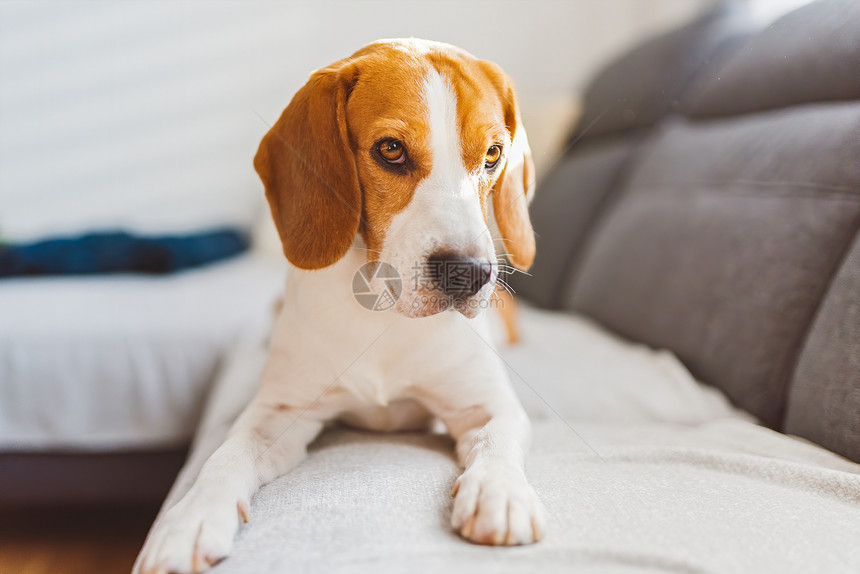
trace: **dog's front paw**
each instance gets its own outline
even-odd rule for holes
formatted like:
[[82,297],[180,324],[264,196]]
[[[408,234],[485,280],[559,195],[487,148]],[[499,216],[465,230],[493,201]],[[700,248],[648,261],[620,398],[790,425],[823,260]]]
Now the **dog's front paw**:
[[142,549],[135,568],[135,574],[186,574],[202,572],[215,564],[229,554],[241,519],[247,520],[247,504],[223,493],[200,493],[192,491],[166,512],[154,526]]
[[455,497],[452,515],[452,526],[465,538],[475,543],[493,545],[514,545],[529,544],[539,541],[543,535],[546,520],[543,506],[521,469],[509,464],[494,463],[476,465],[466,470],[456,482],[452,493]]

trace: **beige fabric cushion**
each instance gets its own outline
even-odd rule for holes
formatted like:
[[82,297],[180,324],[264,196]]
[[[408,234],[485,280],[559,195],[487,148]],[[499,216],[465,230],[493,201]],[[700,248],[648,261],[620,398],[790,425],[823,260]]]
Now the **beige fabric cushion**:
[[[860,529],[860,467],[820,448],[764,428],[727,405],[724,397],[696,382],[670,354],[626,343],[580,318],[526,309],[522,309],[523,345],[501,349],[535,424],[534,446],[528,460],[527,472],[549,511],[548,536],[539,545],[517,548],[486,548],[465,543],[449,529],[450,489],[458,474],[451,439],[441,435],[366,433],[342,429],[330,429],[312,446],[309,458],[293,471],[262,488],[252,501],[251,522],[240,530],[232,556],[214,568],[213,574],[318,573],[545,573],[578,571],[618,573],[662,571],[695,572],[854,573],[860,557],[855,535]],[[185,491],[206,457],[220,442],[232,417],[251,393],[265,354],[261,346],[251,345],[235,351],[213,396],[192,455],[165,507]],[[573,393],[551,394],[559,387],[576,389]]]
[[232,557],[214,570],[214,574],[265,573],[411,573],[464,572],[472,573],[633,572],[665,571],[680,572],[762,573],[856,572],[860,551],[855,539],[860,528],[860,478],[857,467],[821,450],[744,421],[726,419],[693,427],[654,424],[619,427],[589,424],[577,425],[578,432],[601,454],[599,459],[562,421],[547,419],[536,424],[535,443],[527,472],[549,511],[548,537],[538,545],[512,549],[475,546],[462,541],[449,529],[450,489],[457,475],[450,441],[441,436],[401,435],[386,436],[350,431],[330,432],[315,444],[310,458],[293,472],[262,489],[253,501],[252,522],[241,531]]

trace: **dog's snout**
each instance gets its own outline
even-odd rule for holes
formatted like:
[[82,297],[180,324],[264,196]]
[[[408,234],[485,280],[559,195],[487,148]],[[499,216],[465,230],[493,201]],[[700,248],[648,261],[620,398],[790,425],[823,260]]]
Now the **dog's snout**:
[[488,283],[492,275],[492,263],[486,259],[477,258],[454,252],[438,252],[428,256],[428,266],[431,277],[436,286],[445,294],[456,299],[460,299],[474,295],[480,291],[482,287]]

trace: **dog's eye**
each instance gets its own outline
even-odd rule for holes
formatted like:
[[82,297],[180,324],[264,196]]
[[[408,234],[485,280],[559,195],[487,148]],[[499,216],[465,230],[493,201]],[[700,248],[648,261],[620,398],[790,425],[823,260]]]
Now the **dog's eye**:
[[379,143],[377,148],[380,155],[385,161],[394,164],[400,164],[405,162],[406,158],[406,151],[403,143],[398,140],[392,139],[388,139]]
[[485,168],[489,170],[495,167],[498,163],[502,155],[502,150],[501,146],[497,145],[493,145],[486,151],[485,162]]

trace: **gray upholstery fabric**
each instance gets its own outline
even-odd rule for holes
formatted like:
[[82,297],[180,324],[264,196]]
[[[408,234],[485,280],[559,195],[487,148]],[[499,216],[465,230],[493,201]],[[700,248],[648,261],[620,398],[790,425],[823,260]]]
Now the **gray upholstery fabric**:
[[860,197],[860,101],[825,105],[814,105],[704,122],[686,122],[681,120],[665,125],[661,134],[649,144],[630,182],[631,190],[669,186],[687,189],[716,186],[733,190],[749,187],[776,194],[802,194],[826,200],[834,196]]
[[573,138],[589,138],[629,131],[652,125],[678,106],[681,94],[699,70],[721,56],[724,46],[738,41],[749,34],[754,27],[742,2],[726,2],[689,25],[649,41],[624,55],[600,72],[585,92],[583,113]]
[[538,244],[536,260],[530,272],[540,281],[525,280],[518,274],[508,280],[518,293],[543,306],[556,308],[560,306],[563,280],[582,252],[587,234],[600,213],[610,205],[614,191],[619,188],[641,142],[635,132],[654,124],[676,108],[684,89],[699,69],[720,58],[729,47],[752,32],[753,27],[743,2],[726,2],[686,27],[654,39],[621,58],[598,75],[586,92],[584,112],[569,142],[572,151],[540,181],[540,189],[531,208]]
[[857,103],[790,111],[699,125],[675,124],[651,144],[628,189],[594,235],[565,305],[587,314],[625,336],[656,346],[671,348],[701,380],[714,382],[735,402],[773,426],[780,426],[788,377],[795,355],[827,284],[860,221],[860,107]]
[[[636,121],[625,123],[612,117],[594,132],[603,146],[635,146],[619,177],[604,180],[603,198],[594,209],[596,193],[574,170],[562,176],[560,167],[546,182],[546,203],[538,203],[543,189],[538,187],[533,218],[536,231],[545,238],[530,282],[521,278],[518,292],[545,306],[558,306],[561,293],[561,307],[585,313],[625,336],[674,351],[699,378],[720,388],[736,403],[775,428],[792,431],[860,461],[860,405],[856,367],[860,353],[856,299],[848,294],[857,271],[839,266],[860,225],[860,2],[855,0],[819,0],[742,41],[728,41],[697,68],[668,50],[702,23],[638,47],[609,66],[588,91],[584,123],[602,113],[608,102],[631,100]],[[677,98],[682,104],[655,113],[656,91],[672,92],[682,76],[693,74]],[[595,142],[588,136],[571,150],[561,167],[588,160]],[[662,64],[648,59],[660,53]],[[584,224],[579,214],[591,214]]]
[[759,34],[751,38],[721,66],[714,66],[702,77],[687,106],[689,115],[702,116],[737,114],[815,102],[860,99],[860,3],[856,0],[820,0],[787,15]]
[[536,195],[531,207],[532,219],[540,224],[536,228],[537,254],[530,273],[541,278],[541,281],[532,281],[520,274],[511,275],[509,282],[517,293],[542,306],[553,308],[559,306],[562,283],[568,268],[582,250],[584,239],[601,209],[609,199],[618,182],[623,176],[637,146],[637,139],[631,138],[613,142],[599,142],[584,145],[557,165],[540,184],[540,192]]
[[860,233],[847,255],[826,296],[801,354],[792,382],[784,431],[809,438],[851,459],[860,460],[860,350]]

